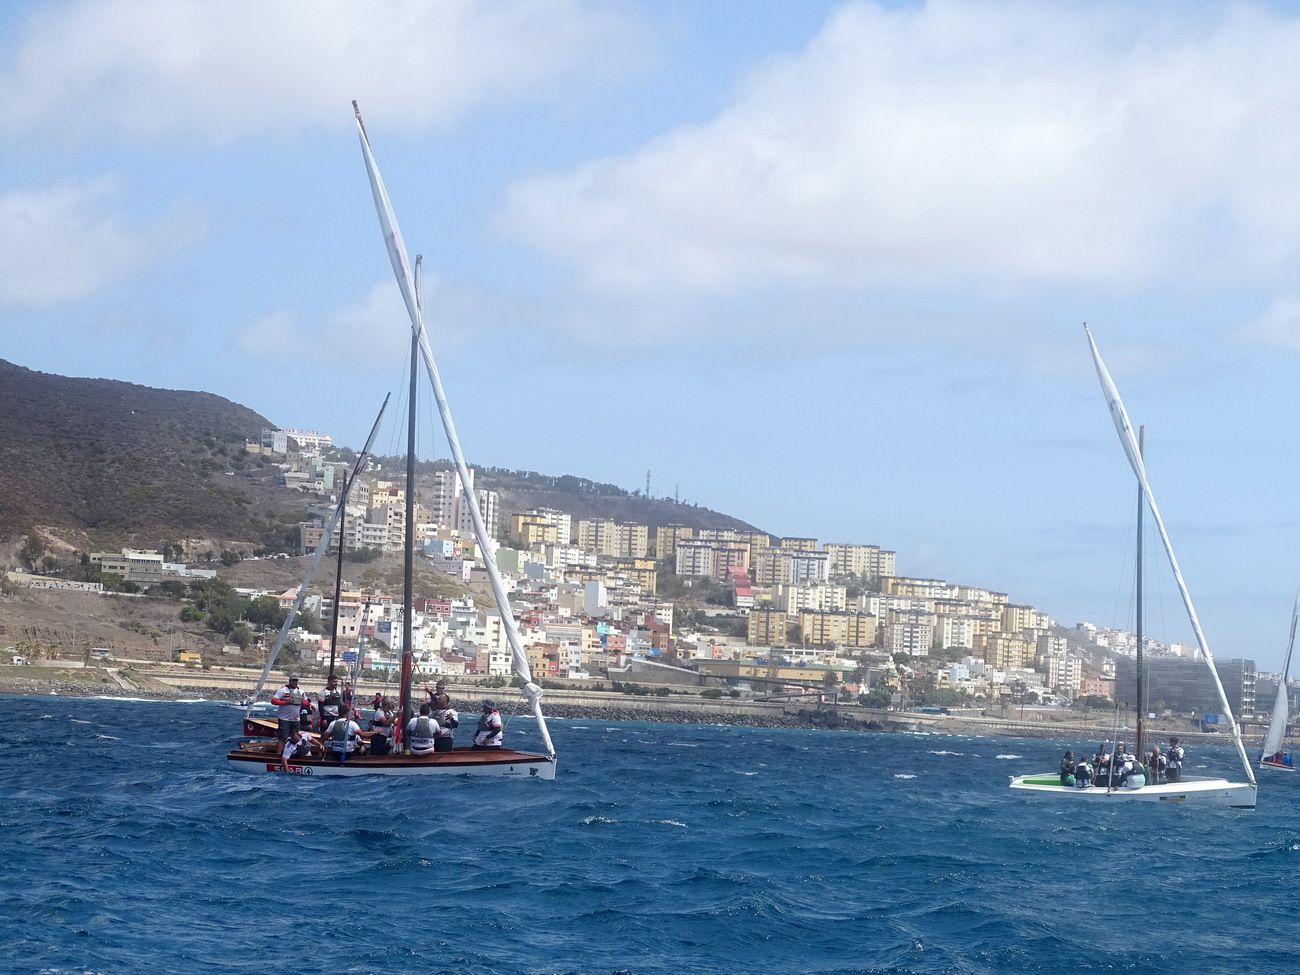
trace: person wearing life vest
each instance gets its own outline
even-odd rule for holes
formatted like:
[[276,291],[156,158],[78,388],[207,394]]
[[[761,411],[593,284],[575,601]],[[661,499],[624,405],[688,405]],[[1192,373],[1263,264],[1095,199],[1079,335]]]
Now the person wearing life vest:
[[1081,758],[1076,765],[1074,773],[1075,777],[1075,786],[1078,788],[1086,788],[1092,786],[1093,768],[1088,762],[1086,758]]
[[271,698],[271,703],[277,707],[277,738],[282,743],[288,739],[291,733],[301,727],[301,706],[304,696],[299,688],[299,676],[293,673],[288,680]]
[[284,744],[281,753],[281,764],[283,772],[289,772],[289,759],[309,757],[313,754],[315,747],[311,739],[304,735],[301,729],[294,729]]
[[378,706],[374,709],[370,722],[370,729],[372,733],[370,740],[370,755],[387,755],[391,752],[393,728],[396,720],[394,711],[389,700],[381,697]]
[[[447,706],[434,709],[432,714],[437,724],[435,750],[440,752],[454,750],[454,731],[459,725],[458,715],[448,702]],[[446,698],[445,692],[442,697]]]
[[1185,760],[1185,753],[1177,737],[1170,737],[1169,742],[1169,748],[1167,753],[1166,776],[1167,782],[1176,783],[1181,782],[1181,774]]
[[1059,774],[1059,779],[1062,786],[1074,785],[1074,778],[1075,762],[1072,750],[1067,750],[1064,755],[1060,765]]
[[436,746],[438,726],[436,720],[431,716],[431,706],[427,702],[420,705],[419,715],[411,719],[406,726],[406,738],[411,754],[416,755],[430,754],[436,751]]
[[494,701],[489,699],[483,701],[482,707],[473,741],[473,748],[501,748],[503,741],[503,723]]
[[322,734],[322,742],[326,748],[337,756],[339,764],[343,764],[348,754],[356,751],[359,746],[361,731],[361,727],[346,714],[335,719]]
[[1158,745],[1154,745],[1147,761],[1148,772],[1151,784],[1160,784],[1167,781],[1167,759]]
[[351,712],[355,703],[355,692],[350,680],[345,679],[343,688],[341,692],[341,713]]
[[1103,742],[1098,747],[1093,759],[1092,764],[1094,771],[1094,785],[1106,785],[1109,776],[1110,760],[1110,755],[1107,749],[1107,743]]
[[316,717],[316,708],[312,701],[305,694],[299,706],[299,716],[301,731],[307,732],[317,730]]
[[345,712],[341,709],[342,699],[334,676],[330,676],[324,689],[318,697],[321,727],[326,727]]

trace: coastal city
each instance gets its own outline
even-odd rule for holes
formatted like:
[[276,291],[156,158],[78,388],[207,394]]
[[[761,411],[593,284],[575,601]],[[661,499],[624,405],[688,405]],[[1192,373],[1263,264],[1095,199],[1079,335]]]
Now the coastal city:
[[[580,519],[546,506],[504,514],[498,492],[477,487],[476,494],[534,676],[563,683],[611,679],[661,687],[684,686],[751,699],[857,703],[869,707],[928,711],[1062,708],[1082,705],[1103,709],[1134,700],[1135,634],[1086,622],[1065,626],[1043,611],[984,585],[900,574],[897,553],[870,542],[772,536],[760,531]],[[415,599],[411,646],[418,679],[510,678],[511,652],[500,615],[481,597],[488,580],[455,470],[439,468],[414,506],[415,546],[422,564],[446,584]],[[331,656],[330,623],[340,665],[358,673],[392,674],[404,652],[400,592],[350,581],[370,560],[404,551],[404,484],[371,470],[354,482],[328,548],[347,557],[336,610],[332,586],[317,582],[301,600],[305,617],[325,625],[300,626],[289,633],[301,667],[324,667]],[[302,496],[308,512],[293,528],[296,551],[263,552],[262,558],[281,559],[315,552],[350,469],[327,435],[299,429],[269,429],[244,452],[274,470],[278,491]],[[169,582],[198,586],[218,575],[210,559],[186,564],[182,552],[129,549],[90,553],[98,583],[12,572],[11,578],[30,586],[149,589]],[[1218,709],[1215,693],[1193,646],[1144,639],[1152,715],[1186,714],[1211,731]],[[264,653],[278,621],[299,598],[299,587],[275,590],[237,585],[237,596],[279,609],[258,627],[236,622],[230,629],[252,654]],[[1252,716],[1274,696],[1251,660],[1227,660],[1218,665],[1235,714]],[[198,663],[201,653],[177,646],[177,660]]]

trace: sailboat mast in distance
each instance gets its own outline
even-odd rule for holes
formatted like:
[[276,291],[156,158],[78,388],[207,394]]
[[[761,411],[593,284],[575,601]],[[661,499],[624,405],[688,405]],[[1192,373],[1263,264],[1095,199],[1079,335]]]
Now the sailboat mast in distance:
[[405,729],[412,717],[412,673],[414,664],[413,647],[413,564],[415,537],[414,522],[416,448],[416,407],[418,391],[418,343],[413,335],[411,346],[407,441],[405,516],[405,532],[403,588],[403,638],[400,733],[398,738],[405,744]]
[[[1138,495],[1136,549],[1136,620],[1135,689],[1137,701],[1137,712],[1135,730],[1135,756],[1140,761],[1144,761],[1144,714],[1145,710],[1144,685],[1144,658],[1143,635],[1144,610],[1143,601],[1143,520],[1145,500],[1140,482],[1137,491]],[[1140,426],[1138,433],[1138,445],[1139,457],[1144,456],[1144,444],[1145,426]]]

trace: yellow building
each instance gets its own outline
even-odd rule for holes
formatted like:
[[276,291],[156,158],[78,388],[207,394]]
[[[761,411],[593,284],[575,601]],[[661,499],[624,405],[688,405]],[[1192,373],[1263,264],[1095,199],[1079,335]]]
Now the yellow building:
[[974,639],[974,651],[982,656],[986,663],[1001,670],[1027,668],[1034,661],[1036,646],[1018,635],[1005,633],[994,633],[986,636],[977,635]]
[[528,513],[514,515],[512,521],[512,534],[522,547],[529,548],[539,544],[559,544],[558,527],[541,515]]
[[747,639],[752,646],[785,646],[787,642],[787,619],[784,610],[766,608],[755,608],[749,613]]
[[818,547],[817,539],[805,537],[782,537],[780,547],[788,551],[818,552]]
[[801,641],[809,646],[826,646],[832,644],[848,648],[868,648],[876,645],[878,621],[874,615],[850,612],[802,610],[798,616]]
[[695,529],[678,525],[657,526],[654,533],[654,554],[656,559],[660,561],[675,561],[677,543],[695,538]]

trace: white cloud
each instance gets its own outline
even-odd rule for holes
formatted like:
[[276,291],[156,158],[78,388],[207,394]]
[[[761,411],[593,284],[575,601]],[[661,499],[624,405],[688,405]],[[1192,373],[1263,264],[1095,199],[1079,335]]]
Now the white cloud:
[[1248,343],[1280,348],[1300,353],[1300,300],[1293,296],[1277,297],[1258,318],[1237,330],[1235,336],[1238,340]]
[[631,52],[638,27],[621,9],[579,0],[393,0],[381,4],[343,0],[237,0],[215,4],[206,0],[87,0],[41,6],[16,28],[0,56],[0,87],[6,94],[0,132],[52,131],[73,138],[112,132],[141,137],[181,131],[216,143],[252,132],[346,123],[349,99],[359,98],[371,121],[421,128],[448,121],[485,102],[533,92],[593,64],[611,67]]
[[278,356],[311,351],[313,361],[345,371],[360,368],[393,371],[409,347],[409,320],[396,285],[391,279],[374,284],[361,300],[335,309],[316,322],[307,322],[297,313],[288,309],[273,310],[241,328],[236,334],[236,343],[241,350],[252,355],[264,356],[268,353]]
[[45,307],[81,298],[112,282],[142,269],[193,236],[193,222],[174,214],[148,224],[132,223],[113,211],[117,188],[111,179],[82,184],[66,184],[39,190],[19,190],[0,195],[0,307]]
[[619,293],[724,294],[766,285],[843,286],[973,284],[995,290],[1065,283],[1121,289],[1180,278],[1261,279],[1295,267],[1300,240],[1300,139],[1300,21],[1264,7],[1033,3],[932,2],[921,8],[889,10],[870,2],[839,7],[805,49],[763,65],[741,84],[728,108],[706,123],[679,127],[626,155],[589,162],[569,172],[535,178],[514,187],[502,219],[510,232],[576,268],[587,286]]

